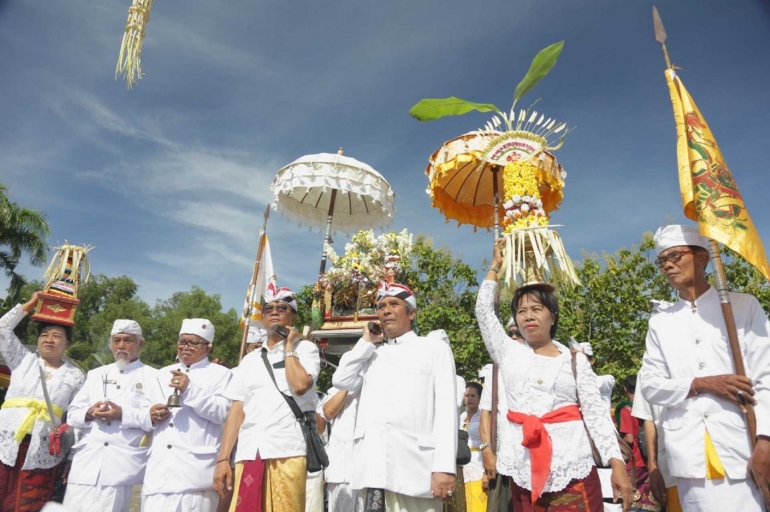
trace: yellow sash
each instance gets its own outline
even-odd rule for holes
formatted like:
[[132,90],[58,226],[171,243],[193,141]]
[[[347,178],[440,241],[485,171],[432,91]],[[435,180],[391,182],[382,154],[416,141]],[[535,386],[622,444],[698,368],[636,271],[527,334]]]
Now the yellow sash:
[[709,434],[706,429],[705,436],[706,471],[706,478],[710,480],[725,478],[726,475],[724,467],[717,453]]
[[[21,443],[25,435],[31,433],[36,420],[51,421],[45,401],[40,399],[20,398],[13,398],[7,400],[2,404],[2,408],[28,408],[29,412],[25,417],[15,433],[14,438],[17,443]],[[62,408],[52,404],[53,413],[60,418],[64,412]]]

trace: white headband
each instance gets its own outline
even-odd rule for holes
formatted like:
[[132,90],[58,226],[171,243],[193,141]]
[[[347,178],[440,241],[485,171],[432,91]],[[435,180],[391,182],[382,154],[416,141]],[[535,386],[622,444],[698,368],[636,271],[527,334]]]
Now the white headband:
[[709,250],[709,243],[708,239],[700,235],[699,230],[691,226],[679,225],[669,225],[658,229],[654,236],[654,241],[656,245],[656,250],[658,254],[670,248],[680,246],[697,246]]
[[295,313],[297,312],[297,302],[293,292],[288,287],[276,287],[272,282],[268,287],[264,295],[265,304],[279,301],[284,302],[290,305]]
[[417,309],[417,304],[414,293],[406,286],[395,283],[389,284],[385,282],[381,282],[377,291],[378,303],[385,297],[395,297],[403,300],[410,305],[412,309]]
[[207,319],[183,319],[179,335],[188,334],[196,335],[203,339],[209,343],[213,343],[215,330],[213,324]]
[[137,322],[133,320],[123,319],[118,319],[114,321],[110,336],[121,333],[128,334],[136,335],[140,337],[144,337],[140,326]]

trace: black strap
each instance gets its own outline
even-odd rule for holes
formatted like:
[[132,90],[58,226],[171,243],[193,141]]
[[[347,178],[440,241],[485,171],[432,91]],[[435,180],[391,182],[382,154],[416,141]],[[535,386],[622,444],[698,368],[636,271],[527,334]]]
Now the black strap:
[[285,395],[278,386],[273,371],[272,366],[267,357],[267,349],[263,347],[261,350],[262,354],[262,359],[269,374],[276,388],[287,403],[291,409],[298,422],[304,422],[306,418],[293,397]]

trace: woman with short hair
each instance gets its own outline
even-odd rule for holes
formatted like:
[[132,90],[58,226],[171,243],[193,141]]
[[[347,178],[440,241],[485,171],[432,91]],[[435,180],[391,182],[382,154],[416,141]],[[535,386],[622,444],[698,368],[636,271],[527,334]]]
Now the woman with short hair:
[[509,409],[507,416],[512,426],[499,431],[503,436],[498,445],[497,472],[512,477],[514,510],[518,512],[543,511],[552,512],[574,510],[603,511],[603,499],[588,434],[593,440],[604,464],[612,466],[612,481],[616,496],[621,493],[625,510],[633,500],[633,489],[628,479],[613,425],[598,390],[596,377],[584,355],[577,353],[576,378],[572,369],[572,356],[569,349],[554,340],[558,324],[559,306],[552,284],[530,281],[515,291],[511,306],[517,328],[525,339],[525,343],[512,343],[496,315],[494,306],[498,273],[503,262],[501,250],[503,240],[498,240],[494,248],[492,263],[477,297],[476,314],[484,341],[494,361],[500,366]]
[[63,358],[64,352],[72,340],[72,328],[52,323],[40,323],[36,355],[29,351],[14,333],[14,329],[23,318],[33,310],[37,302],[38,294],[34,293],[27,303],[17,305],[0,319],[0,352],[11,370],[10,384],[0,414],[0,511],[5,512],[39,511],[52,496],[56,477],[56,469],[65,455],[53,456],[48,452],[48,437],[53,427],[44,396],[39,367],[43,369],[48,393],[54,413],[60,420],[83,383],[85,378],[81,370]]

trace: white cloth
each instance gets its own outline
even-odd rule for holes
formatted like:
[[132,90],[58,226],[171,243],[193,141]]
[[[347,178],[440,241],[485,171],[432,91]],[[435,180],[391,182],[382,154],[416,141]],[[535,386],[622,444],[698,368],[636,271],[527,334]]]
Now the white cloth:
[[[213,364],[206,358],[188,367],[182,363],[167,366],[158,371],[158,384],[149,389],[152,404],[165,404],[172,389],[168,386],[172,378],[171,370],[183,371],[190,379],[187,389],[181,394],[182,408],[172,408],[170,418],[155,426],[142,491],[143,495],[186,493],[211,490],[217,457],[220,447],[223,427],[231,402],[223,395],[232,373],[222,365]],[[144,412],[147,416],[144,421],[151,421],[149,406]]]
[[132,493],[132,485],[105,486],[75,484],[68,480],[65,497],[63,501],[63,505],[67,512],[129,512]]
[[457,404],[458,418],[460,417],[464,403],[464,398],[466,390],[466,381],[462,376],[456,375],[455,378],[456,384],[457,400]]
[[596,375],[600,396],[604,401],[608,411],[610,411],[612,407],[612,395],[615,383],[615,378],[611,375]]
[[[240,428],[235,462],[256,460],[257,453],[263,459],[269,459],[300,456],[306,455],[306,446],[301,427],[281,393],[293,396],[302,411],[315,411],[317,400],[315,382],[320,370],[320,360],[318,348],[313,342],[302,340],[294,345],[294,350],[297,354],[301,365],[314,381],[313,385],[304,395],[295,395],[291,390],[286,379],[284,341],[282,340],[269,349],[267,344],[245,356],[239,365],[232,370],[233,377],[225,391],[225,396],[231,400],[243,402],[245,418]],[[273,372],[280,392],[276,388],[262,360],[262,352],[267,350],[267,357],[273,368]]]
[[324,479],[322,471],[312,473],[308,473],[306,481],[306,501],[305,512],[324,512]]
[[[642,368],[640,372],[641,392],[650,403],[664,406],[661,422],[664,435],[670,471],[676,478],[705,478],[706,467],[704,437],[707,429],[728,477],[732,479],[745,479],[750,450],[744,418],[736,404],[709,394],[703,394],[687,398],[693,378],[734,373],[725,325],[717,292],[712,286],[692,304],[681,299],[674,305],[657,314],[650,319]],[[739,340],[748,376],[754,383],[758,435],[770,435],[770,323],[756,298],[747,294],[730,293]]]
[[142,494],[141,508],[142,512],[216,512],[219,501],[219,497],[217,493],[211,489],[206,491],[198,491],[173,494],[154,494],[150,495]]
[[482,454],[479,449],[481,443],[480,432],[480,425],[481,413],[479,409],[471,418],[467,428],[465,426],[467,418],[467,410],[462,413],[460,419],[460,428],[468,432],[468,443],[471,450],[471,461],[467,464],[463,466],[463,475],[465,483],[481,480],[484,474]]
[[[72,449],[74,456],[67,483],[94,486],[116,486],[142,484],[149,448],[140,447],[140,443],[146,432],[150,432],[152,428],[148,415],[142,414],[145,408],[152,405],[147,391],[158,386],[157,370],[143,364],[139,359],[130,363],[121,371],[115,363],[96,368],[88,372],[85,384],[72,402],[68,415],[68,424],[83,431],[83,435]],[[85,416],[89,408],[94,404],[105,399],[104,376],[107,380],[106,398],[122,408],[122,420],[102,422],[97,420],[86,421]]]
[[[608,464],[610,458],[622,459],[613,424],[599,392],[596,377],[584,354],[577,353],[577,384],[571,368],[571,352],[555,340],[554,345],[562,354],[556,358],[537,355],[528,344],[511,342],[495,315],[493,304],[498,282],[486,280],[481,285],[476,304],[476,315],[486,347],[502,371],[509,410],[531,415],[541,416],[551,411],[570,405],[576,405],[579,393],[585,425],[580,420],[545,425],[553,444],[551,471],[542,492],[554,492],[565,488],[571,480],[585,478],[594,466],[591,448],[586,431],[587,427],[604,463]],[[517,484],[531,490],[531,470],[529,450],[521,445],[523,438],[521,425],[510,423],[510,428],[498,431],[508,435],[500,439],[498,450],[498,471],[505,475],[512,476]]]
[[657,230],[654,236],[656,250],[658,254],[672,247],[683,246],[698,246],[708,250],[709,248],[709,242],[707,238],[701,236],[697,228],[683,225],[668,225]]
[[[501,371],[498,367],[498,388],[497,441],[496,446],[499,452],[500,443],[502,439],[510,439],[510,434],[502,431],[510,429],[510,423],[507,418],[508,406],[507,404],[506,393]],[[492,376],[490,371],[489,377],[485,380],[484,387],[480,401],[479,409],[492,412]],[[489,365],[491,371],[492,365]]]
[[[26,315],[20,305],[16,305],[0,319],[0,351],[12,373],[5,399],[26,398],[45,401],[40,380],[39,365],[45,363],[26,348],[12,331]],[[52,404],[61,407],[65,412],[86,379],[83,372],[71,363],[66,362],[57,369],[44,366],[47,379],[46,385]],[[16,464],[19,446],[14,439],[15,433],[29,412],[29,408],[7,407],[0,409],[0,462],[12,467]],[[48,435],[51,429],[51,422],[37,420],[32,428],[30,445],[22,470],[44,469],[54,467],[62,461],[63,456],[51,456],[48,451]]]
[[327,483],[327,490],[328,512],[359,512],[363,510],[363,504],[362,491],[354,489],[348,484],[338,483]]
[[580,342],[579,345],[585,355],[591,357],[594,355],[592,347],[590,343],[588,342]]
[[263,298],[266,304],[274,302],[284,302],[290,305],[294,312],[297,312],[297,302],[294,293],[287,287],[277,287],[274,282],[270,282],[264,294]]
[[411,289],[404,285],[396,283],[391,284],[384,281],[381,281],[377,291],[378,305],[381,300],[386,297],[396,297],[403,300],[413,309],[417,308],[416,298]]
[[386,512],[441,512],[443,509],[443,504],[441,500],[436,498],[418,498],[392,492],[386,490],[385,495],[385,508]]
[[722,512],[729,511],[752,512],[764,512],[765,510],[760,492],[751,480],[733,480],[729,478],[710,480],[703,478],[694,479],[686,478],[681,478],[676,481],[680,504],[684,512]]
[[143,337],[141,326],[137,322],[133,320],[123,319],[118,319],[114,321],[111,331],[111,336],[118,334],[129,334],[136,335],[140,337]]
[[349,392],[345,398],[343,406],[335,418],[329,420],[323,412],[323,406],[337,394],[341,391],[333,387],[328,390],[326,398],[320,403],[316,411],[329,423],[331,432],[326,449],[329,460],[329,465],[325,470],[325,479],[327,483],[351,483],[353,474],[353,450],[354,444],[353,440],[358,404],[359,392]]
[[[668,457],[665,445],[665,435],[660,421],[663,410],[663,406],[651,404],[644,398],[641,392],[637,392],[634,396],[632,411],[632,416],[644,421],[650,421],[654,422],[656,429],[658,451],[657,456],[657,464],[662,477],[667,488],[676,486],[677,479],[670,473],[668,462]],[[637,379],[636,389],[641,389],[641,385],[639,375]]]
[[418,498],[430,498],[432,473],[441,472],[455,474],[458,424],[454,358],[443,331],[436,331],[425,337],[417,336],[412,330],[397,339],[391,339],[377,346],[362,339],[342,357],[333,378],[334,387],[351,391],[361,390],[355,430],[353,489],[369,488],[380,489]]
[[193,318],[195,319],[183,319],[179,334],[179,335],[188,334],[196,335],[209,343],[213,343],[214,339],[215,331],[214,325],[207,319]]
[[246,343],[248,344],[263,343],[267,341],[268,335],[267,331],[259,326],[252,325],[248,327],[247,339]]

